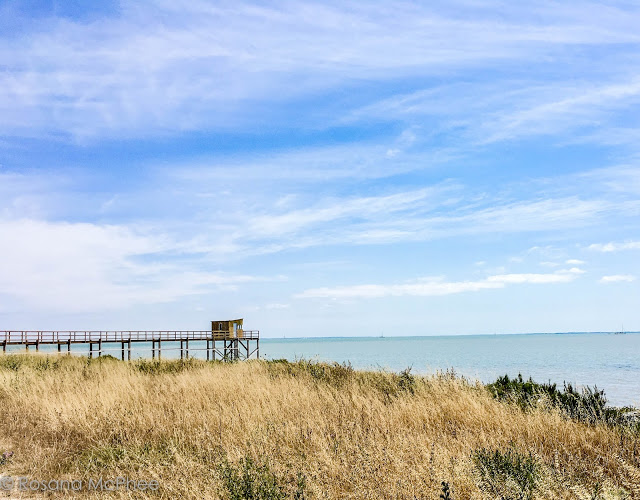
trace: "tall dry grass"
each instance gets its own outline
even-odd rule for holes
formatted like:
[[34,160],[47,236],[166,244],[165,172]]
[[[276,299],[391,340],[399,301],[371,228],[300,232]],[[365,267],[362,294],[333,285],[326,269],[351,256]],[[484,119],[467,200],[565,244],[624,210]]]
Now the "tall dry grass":
[[[43,479],[129,476],[160,481],[160,490],[153,495],[166,498],[224,498],[230,495],[223,473],[249,459],[269,471],[289,495],[307,498],[440,498],[443,480],[449,484],[455,499],[492,498],[499,494],[488,488],[474,455],[479,450],[510,450],[536,461],[538,473],[533,498],[640,498],[640,441],[637,434],[620,428],[582,424],[565,419],[557,413],[540,409],[527,411],[494,400],[483,387],[446,374],[416,379],[380,372],[356,372],[344,367],[302,363],[247,362],[230,364],[197,362],[126,362],[69,357],[0,356],[0,446],[16,453],[0,472]],[[121,490],[112,497],[132,494]]]

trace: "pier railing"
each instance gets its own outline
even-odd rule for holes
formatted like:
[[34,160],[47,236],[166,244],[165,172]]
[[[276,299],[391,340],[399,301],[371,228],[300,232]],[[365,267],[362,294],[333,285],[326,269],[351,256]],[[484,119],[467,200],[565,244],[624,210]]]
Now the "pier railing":
[[[108,331],[88,331],[0,330],[0,346],[3,354],[12,346],[24,346],[27,351],[31,345],[38,351],[43,345],[56,345],[59,352],[66,346],[66,352],[71,353],[71,344],[84,344],[89,346],[89,357],[101,356],[106,352],[120,351],[122,360],[131,358],[132,343],[150,342],[152,358],[161,357],[163,342],[179,342],[180,358],[189,357],[189,351],[206,351],[206,360],[217,359],[228,360],[249,359],[253,356],[259,359],[259,330],[206,330],[202,331],[152,330]],[[206,341],[206,347],[189,346],[189,341]],[[119,349],[109,348],[102,344],[117,343],[121,344]],[[164,351],[174,351],[179,349],[165,345]]]
[[168,341],[205,340],[231,340],[240,339],[257,340],[259,336],[259,330],[244,330],[233,333],[226,331],[213,331],[209,330],[201,331],[150,331],[146,330],[124,331],[41,331],[37,330],[25,331],[6,331],[0,331],[0,345],[51,344],[73,343],[112,342],[145,342]]

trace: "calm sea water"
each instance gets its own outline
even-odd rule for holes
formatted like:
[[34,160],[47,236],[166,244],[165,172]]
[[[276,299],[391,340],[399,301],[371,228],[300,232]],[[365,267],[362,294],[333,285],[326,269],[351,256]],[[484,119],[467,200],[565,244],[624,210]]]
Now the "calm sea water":
[[640,405],[640,334],[584,334],[546,334],[365,338],[266,339],[261,341],[261,357],[294,359],[300,358],[351,363],[354,368],[379,368],[397,372],[411,366],[412,373],[427,374],[452,368],[459,374],[485,382],[491,382],[501,375],[515,376],[519,373],[540,382],[552,381],[561,385],[566,381],[582,386],[596,386],[603,390],[612,405]]
[[[640,334],[630,333],[623,335],[582,333],[575,334],[480,335],[476,336],[432,336],[426,337],[354,338],[260,339],[260,353],[262,358],[271,359],[285,358],[291,360],[303,358],[322,361],[349,362],[356,369],[382,369],[397,372],[408,367],[416,374],[429,374],[441,370],[454,369],[456,373],[485,382],[491,382],[501,375],[515,376],[519,373],[540,382],[552,381],[562,386],[565,381],[581,386],[596,386],[603,390],[612,405],[640,405]],[[151,358],[151,344],[133,344],[133,358]],[[178,346],[163,342],[162,359],[179,358]],[[203,342],[191,342],[189,355],[200,358],[205,357]],[[105,349],[115,349],[108,354],[120,357],[119,345],[104,344]],[[87,350],[74,346],[73,353],[86,354]]]

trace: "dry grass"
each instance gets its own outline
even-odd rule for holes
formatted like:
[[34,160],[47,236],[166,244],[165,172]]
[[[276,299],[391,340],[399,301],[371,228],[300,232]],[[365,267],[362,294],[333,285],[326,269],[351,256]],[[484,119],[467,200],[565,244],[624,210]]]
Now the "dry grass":
[[[440,498],[443,480],[449,483],[455,499],[500,497],[484,482],[474,454],[478,450],[511,450],[536,462],[536,498],[640,498],[640,442],[637,433],[604,426],[590,426],[566,420],[556,413],[540,409],[527,412],[494,400],[482,386],[471,384],[447,374],[414,380],[389,373],[355,372],[347,368],[322,365],[255,362],[228,364],[198,362],[130,363],[108,360],[90,362],[82,357],[0,356],[0,448],[16,452],[10,462],[0,467],[0,472],[43,479],[114,477],[119,475],[160,481],[161,488],[155,495],[166,498],[228,498],[223,475],[248,458],[270,473],[288,495],[309,498]],[[122,490],[111,497],[130,495]]]

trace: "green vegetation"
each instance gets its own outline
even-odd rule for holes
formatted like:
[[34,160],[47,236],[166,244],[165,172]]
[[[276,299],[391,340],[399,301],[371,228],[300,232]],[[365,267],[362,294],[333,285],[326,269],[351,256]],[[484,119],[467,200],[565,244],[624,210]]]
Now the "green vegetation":
[[473,459],[478,472],[481,489],[503,500],[529,500],[533,498],[540,475],[540,467],[531,454],[522,454],[512,447],[504,452],[498,449],[492,450],[482,448],[473,452]]
[[498,378],[494,383],[487,385],[487,388],[496,399],[516,404],[524,410],[542,405],[559,410],[562,414],[571,419],[589,424],[604,423],[611,425],[627,425],[622,416],[633,408],[621,408],[609,407],[603,390],[587,387],[579,391],[570,383],[565,383],[563,391],[559,389],[555,383],[536,383],[530,378],[525,381],[520,373],[517,378],[510,379],[508,375]]
[[294,377],[309,376],[315,381],[328,384],[335,387],[341,387],[348,381],[354,377],[354,371],[350,364],[328,363],[314,362],[307,360],[300,360],[293,362],[283,359],[270,360],[266,362],[274,375],[281,374],[286,374]]
[[208,362],[192,358],[187,359],[171,360],[156,360],[140,359],[132,362],[133,366],[141,373],[149,375],[172,374],[177,374],[194,369],[201,368],[208,363],[221,363],[221,361]]
[[[238,465],[231,464],[225,457],[219,468],[223,483],[226,496],[230,500],[283,500],[289,498],[297,500],[303,500],[305,497],[306,479],[304,475],[298,473],[295,483],[277,475],[271,471],[268,462],[257,463],[251,456],[240,458]],[[294,492],[289,493],[292,488]]]
[[416,382],[415,377],[410,374],[411,368],[407,368],[400,373],[398,379],[398,385],[401,390],[407,392],[411,394],[415,394]]
[[414,394],[417,386],[417,378],[410,374],[412,368],[407,368],[398,374],[383,372],[362,372],[354,370],[349,363],[333,363],[315,362],[303,359],[292,362],[285,359],[277,359],[266,362],[273,376],[310,377],[314,382],[327,384],[333,387],[339,388],[350,382],[355,382],[362,386],[373,386],[389,399],[404,394]]
[[442,491],[439,497],[442,500],[453,500],[452,493],[448,482],[444,481],[443,480],[441,484],[442,486]]
[[[564,498],[633,499],[640,475],[640,431],[628,423],[637,417],[634,412],[608,407],[603,391],[536,383],[530,379],[502,377],[485,387],[447,372],[425,377],[412,374],[410,368],[397,373],[355,370],[348,364],[280,360],[227,363],[191,359],[170,361],[148,360],[125,362],[106,356],[91,359],[72,356],[48,356],[29,354],[0,356],[0,451],[13,450],[0,455],[0,472],[15,476],[79,478],[126,476],[159,480],[159,498],[209,499],[418,498],[431,500]],[[125,491],[113,498],[128,498]]]

